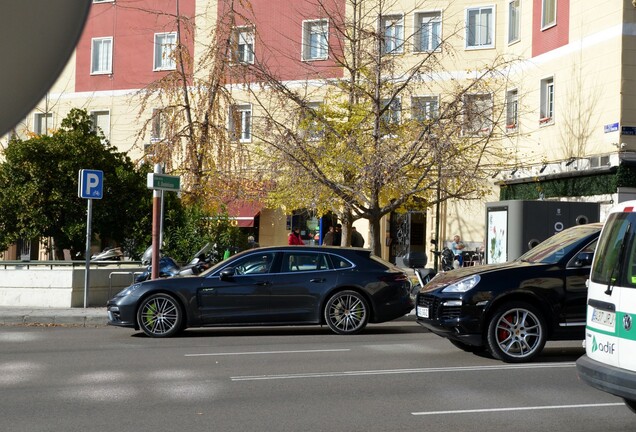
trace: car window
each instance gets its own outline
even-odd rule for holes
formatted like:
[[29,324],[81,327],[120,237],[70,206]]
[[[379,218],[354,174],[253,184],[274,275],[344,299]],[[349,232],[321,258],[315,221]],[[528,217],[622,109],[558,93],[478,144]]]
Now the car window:
[[528,262],[554,264],[558,262],[566,255],[573,251],[575,248],[580,246],[581,239],[599,231],[599,227],[589,226],[580,226],[575,229],[568,229],[552,236],[518,258],[518,260]]
[[297,252],[286,252],[283,257],[281,272],[294,272],[313,271],[317,271],[329,269],[329,265],[325,254],[312,252]]
[[353,264],[349,261],[341,257],[334,255],[331,256],[331,257],[333,264],[336,269],[340,269],[349,268],[353,267]]
[[598,239],[595,239],[584,247],[568,262],[567,267],[590,267],[592,260],[598,241]]
[[[636,213],[611,213],[606,222],[602,238],[597,251],[598,256],[604,258],[596,260],[591,272],[591,278],[594,282],[608,285],[613,284],[624,286],[636,287],[636,268],[634,268],[636,257],[636,243],[634,239],[634,226],[636,226]],[[630,258],[626,262],[625,258]]]
[[234,262],[232,265],[235,270],[235,274],[240,275],[259,274],[268,273],[270,270],[276,253],[270,252],[268,253],[262,253],[252,254]]

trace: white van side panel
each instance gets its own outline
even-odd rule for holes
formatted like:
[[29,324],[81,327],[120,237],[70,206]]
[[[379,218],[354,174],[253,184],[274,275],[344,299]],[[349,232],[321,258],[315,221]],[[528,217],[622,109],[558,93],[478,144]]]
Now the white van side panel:
[[618,354],[619,356],[619,367],[636,372],[636,289],[632,288],[620,288],[620,297],[616,323],[619,340]]

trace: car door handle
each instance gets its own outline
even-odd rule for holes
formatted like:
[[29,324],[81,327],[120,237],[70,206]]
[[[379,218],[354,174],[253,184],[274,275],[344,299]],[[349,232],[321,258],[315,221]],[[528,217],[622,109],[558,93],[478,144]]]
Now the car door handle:
[[309,282],[314,283],[323,283],[327,280],[324,278],[314,278],[309,280],[311,281]]
[[263,282],[256,282],[255,285],[260,286],[268,286],[273,284],[269,281],[265,281]]

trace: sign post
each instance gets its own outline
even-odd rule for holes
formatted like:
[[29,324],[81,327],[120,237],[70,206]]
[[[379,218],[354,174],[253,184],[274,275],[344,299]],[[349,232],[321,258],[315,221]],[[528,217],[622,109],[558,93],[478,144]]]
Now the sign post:
[[147,188],[153,190],[153,215],[152,238],[151,278],[155,279],[159,277],[159,271],[160,251],[162,235],[163,207],[163,192],[166,191],[180,192],[180,176],[175,176],[165,175],[160,164],[155,164],[154,172],[147,175]]
[[86,249],[85,256],[86,262],[85,266],[84,301],[84,308],[86,308],[88,303],[89,277],[90,263],[91,251],[90,253],[92,232],[92,199],[102,199],[103,195],[103,172],[98,170],[93,170],[83,169],[79,171],[78,186],[78,196],[87,200],[87,219],[86,242]]

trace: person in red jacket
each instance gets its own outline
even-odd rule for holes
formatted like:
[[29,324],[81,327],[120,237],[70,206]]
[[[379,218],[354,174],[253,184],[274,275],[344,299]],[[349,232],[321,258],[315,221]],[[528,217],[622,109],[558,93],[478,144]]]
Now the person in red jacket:
[[295,227],[288,237],[288,244],[291,245],[304,245],[304,243],[300,235],[300,229],[299,227]]

